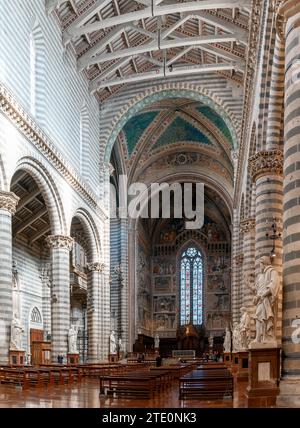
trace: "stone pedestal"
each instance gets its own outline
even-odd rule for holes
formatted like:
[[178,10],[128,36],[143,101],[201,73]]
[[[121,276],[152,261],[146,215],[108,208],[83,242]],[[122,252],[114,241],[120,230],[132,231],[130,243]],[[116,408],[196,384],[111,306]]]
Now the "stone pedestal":
[[227,368],[231,368],[232,362],[232,354],[230,353],[225,353],[224,351],[223,356],[223,361]]
[[280,348],[269,348],[268,344],[264,345],[261,344],[259,348],[249,348],[249,381],[246,394],[247,403],[248,407],[276,407],[276,400],[279,393],[280,361]]
[[231,369],[233,374],[236,373],[237,373],[239,365],[239,356],[238,352],[232,352],[232,356]]
[[118,355],[116,354],[109,354],[109,362],[112,363],[117,363],[118,361]]
[[249,354],[247,350],[242,350],[238,352],[238,361],[237,376],[237,380],[248,380],[249,366]]
[[21,350],[10,350],[9,353],[9,361],[11,365],[24,365],[25,363],[25,351]]
[[79,354],[72,354],[68,353],[67,356],[67,363],[70,364],[79,364]]

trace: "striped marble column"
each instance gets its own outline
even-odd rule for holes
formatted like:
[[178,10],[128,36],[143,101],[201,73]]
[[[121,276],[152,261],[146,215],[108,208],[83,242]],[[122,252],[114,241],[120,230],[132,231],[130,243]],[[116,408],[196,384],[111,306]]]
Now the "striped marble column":
[[126,351],[129,350],[128,327],[129,322],[128,321],[129,317],[128,304],[128,296],[129,292],[128,283],[128,219],[121,219],[121,256],[122,276],[122,280],[120,284],[121,288],[120,293],[121,300],[120,304],[121,310],[121,334],[122,342]]
[[239,283],[240,273],[242,261],[242,255],[240,250],[239,237],[239,219],[238,210],[234,209],[233,219],[232,242],[232,273],[231,277],[232,285],[231,284],[232,292],[232,300],[231,304],[232,310],[232,319],[233,323],[235,322],[239,322]]
[[87,264],[88,271],[87,294],[88,292],[87,301],[87,318],[88,340],[88,362],[92,363],[101,361],[103,359],[101,353],[101,298],[102,276],[104,268],[104,264],[97,262]]
[[[259,259],[263,256],[269,256],[271,264],[276,268],[281,278],[282,274],[282,239],[279,238],[274,241],[269,238],[272,233],[272,225],[275,217],[277,228],[277,234],[282,234],[282,228],[283,222],[282,218],[283,200],[283,152],[280,150],[267,150],[259,152],[250,158],[249,163],[250,172],[255,183],[256,188],[255,211],[255,220],[256,224],[255,237],[255,271],[257,275],[259,271]],[[278,344],[281,344],[282,328],[282,293],[280,289],[278,299],[276,333]],[[270,258],[273,244],[275,244],[275,251],[276,257]]]
[[16,211],[16,207],[18,203],[19,199],[13,192],[0,192],[0,364],[7,364],[9,361],[10,330],[13,312],[12,314],[12,216]]
[[70,236],[51,235],[46,238],[47,244],[51,250],[52,266],[52,278],[51,315],[52,357],[52,362],[57,362],[57,355],[63,355],[66,362],[66,358],[68,350],[68,331],[70,327],[70,254],[73,244],[73,240]]
[[242,278],[243,278],[241,286],[242,294],[242,298],[241,305],[252,309],[253,303],[252,304],[253,296],[246,284],[246,280],[253,284],[254,280],[253,274],[255,269],[255,218],[246,218],[241,223],[241,229],[243,236],[243,256],[244,254],[243,263],[243,271]]
[[300,405],[300,343],[296,343],[292,338],[296,328],[292,321],[300,319],[300,198],[300,80],[300,6],[299,1],[284,1],[280,13],[284,19],[278,21],[283,23],[282,30],[285,35],[286,68],[285,81],[285,116],[284,121],[285,131],[284,154],[284,205],[283,274],[283,368],[282,373],[285,380],[281,387],[281,393],[298,394],[297,405]]
[[137,259],[136,261],[137,253],[137,234],[135,228],[129,228],[128,235],[128,250],[129,254],[128,267],[128,297],[128,312],[129,316],[128,323],[128,332],[129,350],[132,351],[132,348],[135,341],[138,326],[136,325],[137,319],[137,308],[136,285],[136,275]]

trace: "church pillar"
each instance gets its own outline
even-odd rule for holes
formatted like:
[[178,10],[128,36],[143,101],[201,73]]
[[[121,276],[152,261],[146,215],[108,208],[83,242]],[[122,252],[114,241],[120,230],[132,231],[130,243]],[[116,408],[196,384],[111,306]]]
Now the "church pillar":
[[68,350],[68,332],[70,325],[70,254],[73,244],[73,240],[70,236],[51,235],[46,238],[47,245],[51,248],[52,268],[52,278],[51,315],[51,329],[52,351],[52,361],[57,363],[57,356],[62,355],[66,358]]
[[102,337],[101,332],[102,328],[101,299],[101,290],[103,286],[103,275],[104,265],[97,262],[87,264],[88,271],[87,290],[87,320],[88,342],[88,354],[87,358],[89,363],[99,362],[103,359],[101,345]]
[[133,345],[134,344],[137,332],[136,331],[137,314],[136,284],[137,254],[137,234],[135,228],[129,228],[128,233],[128,251],[129,255],[128,260],[128,294],[127,298],[128,304],[128,312],[129,316],[128,323],[128,333],[129,351],[132,351]]
[[232,317],[233,323],[239,322],[239,273],[240,267],[242,260],[242,256],[240,252],[239,243],[239,217],[238,210],[234,209],[233,217],[232,246]]
[[252,275],[255,269],[255,218],[246,218],[241,223],[241,231],[243,235],[243,271],[241,287],[242,293],[242,300],[241,305],[244,306],[249,307],[253,306],[252,301],[252,295],[249,289],[246,285],[245,281]]
[[10,329],[12,318],[12,283],[13,279],[12,274],[12,216],[16,211],[16,209],[19,199],[13,192],[0,192],[0,364],[7,364],[9,361]]
[[277,20],[279,34],[285,38],[285,52],[286,58],[285,81],[284,154],[284,210],[283,222],[284,226],[283,250],[283,355],[282,380],[280,384],[280,391],[279,404],[285,404],[300,405],[300,368],[299,364],[300,352],[299,338],[294,336],[298,324],[300,301],[300,236],[299,232],[300,218],[300,146],[299,142],[300,134],[300,26],[300,4],[297,0],[280,1]]

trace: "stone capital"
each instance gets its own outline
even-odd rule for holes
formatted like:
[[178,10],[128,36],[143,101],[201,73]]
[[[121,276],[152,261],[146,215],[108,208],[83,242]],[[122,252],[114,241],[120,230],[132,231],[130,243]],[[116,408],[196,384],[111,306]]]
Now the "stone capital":
[[73,247],[74,239],[68,236],[58,235],[49,235],[46,239],[46,244],[49,248],[58,249],[66,249],[70,251],[71,251]]
[[262,176],[270,174],[273,175],[283,176],[283,152],[280,150],[272,150],[268,151],[263,151],[259,152],[252,156],[249,160],[249,171],[253,181],[255,181]]
[[300,12],[300,2],[297,0],[272,0],[272,4],[276,17],[276,27],[277,33],[282,41],[285,41],[286,25],[288,19]]
[[8,211],[11,215],[15,214],[17,206],[18,203],[20,198],[17,196],[12,192],[7,192],[1,191],[0,194],[0,209]]
[[246,218],[248,219],[244,219],[240,224],[240,226],[241,232],[245,234],[255,229],[255,219],[253,218]]
[[89,271],[96,272],[103,272],[105,268],[105,264],[100,262],[92,262],[87,264],[87,268]]
[[239,266],[242,265],[244,258],[244,254],[241,253],[241,254],[236,255],[235,258],[235,264]]

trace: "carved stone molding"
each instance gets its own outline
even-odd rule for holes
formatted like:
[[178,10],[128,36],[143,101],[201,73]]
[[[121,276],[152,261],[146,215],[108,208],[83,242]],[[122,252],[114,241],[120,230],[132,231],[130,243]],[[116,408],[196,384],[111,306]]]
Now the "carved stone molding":
[[105,264],[100,262],[92,262],[87,264],[87,268],[89,271],[96,272],[103,272],[105,268]]
[[240,227],[241,232],[245,234],[255,229],[255,219],[253,218],[247,218],[241,222]]
[[257,180],[260,177],[264,175],[270,174],[274,175],[283,176],[283,152],[280,150],[273,150],[269,151],[262,151],[257,153],[249,159],[249,171],[253,181]]
[[43,154],[53,167],[62,174],[64,178],[74,190],[78,192],[90,206],[94,208],[100,216],[104,219],[107,217],[105,213],[99,205],[98,197],[93,192],[79,177],[76,172],[72,167],[62,156],[55,147],[54,143],[49,138],[37,125],[27,113],[11,93],[7,89],[3,84],[0,84],[0,110],[5,116],[36,148],[39,152]]
[[61,248],[62,249],[66,249],[70,251],[72,250],[74,241],[72,237],[60,235],[51,235],[46,238],[46,245],[50,248],[57,249]]
[[0,208],[1,210],[5,210],[12,214],[15,214],[17,206],[18,203],[20,198],[17,196],[12,192],[0,192]]

